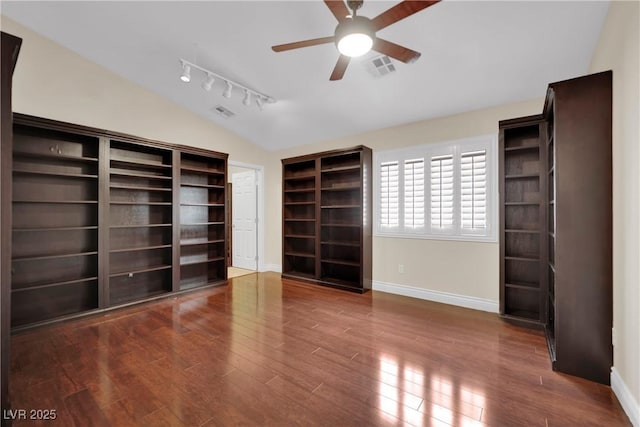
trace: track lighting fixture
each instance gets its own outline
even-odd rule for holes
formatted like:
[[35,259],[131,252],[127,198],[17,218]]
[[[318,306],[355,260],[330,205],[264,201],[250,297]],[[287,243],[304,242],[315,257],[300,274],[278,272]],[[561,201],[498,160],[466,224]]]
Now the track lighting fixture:
[[194,69],[204,73],[204,79],[202,82],[202,88],[206,91],[211,91],[217,79],[226,83],[226,87],[221,96],[227,98],[231,98],[234,87],[244,91],[244,96],[243,103],[246,107],[250,106],[254,97],[257,106],[261,109],[265,103],[273,103],[277,102],[274,98],[263,93],[258,92],[228,78],[199,66],[183,59],[179,59],[182,66],[182,73],[180,78],[183,82],[187,83],[191,81],[191,70]]
[[232,91],[233,87],[232,83],[228,81],[226,81],[226,85],[227,85],[225,90],[223,93],[223,97],[228,98],[232,97],[231,96]]
[[207,78],[203,83],[202,85],[203,89],[207,91],[211,91],[214,81],[215,83],[215,78],[213,75],[209,74],[208,73]]
[[245,95],[243,100],[243,104],[248,107],[249,106],[251,105],[251,95],[249,91],[250,90],[245,89]]
[[190,69],[191,69],[190,65],[186,64],[187,63],[182,62],[183,66],[183,71],[180,77],[181,81],[185,82],[186,83],[190,82],[191,79],[190,74]]

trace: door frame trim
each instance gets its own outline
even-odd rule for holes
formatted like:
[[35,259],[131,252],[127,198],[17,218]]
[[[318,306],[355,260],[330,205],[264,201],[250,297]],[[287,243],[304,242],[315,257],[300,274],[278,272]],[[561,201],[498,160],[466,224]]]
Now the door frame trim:
[[[229,160],[227,165],[255,170],[256,174],[257,194],[257,247],[258,262],[257,265],[257,272],[263,272],[268,270],[264,263],[265,251],[265,224],[264,185],[264,166],[248,163]],[[231,221],[232,221],[231,212],[229,212]],[[231,174],[228,175],[231,179]]]

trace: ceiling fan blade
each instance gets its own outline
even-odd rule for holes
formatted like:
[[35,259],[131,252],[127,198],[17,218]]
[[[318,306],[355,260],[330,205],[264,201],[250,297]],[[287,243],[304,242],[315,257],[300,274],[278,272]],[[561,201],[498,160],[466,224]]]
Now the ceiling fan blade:
[[416,61],[421,55],[419,52],[410,49],[377,37],[372,47],[372,49],[402,62],[405,63],[411,63]]
[[351,13],[345,4],[343,0],[324,0],[324,2],[331,11],[338,21],[344,20],[347,15],[351,15]]
[[439,2],[441,0],[436,0],[434,1],[404,1],[394,6],[372,19],[373,26],[376,32],[377,31],[416,13]]
[[274,46],[273,45],[272,50],[276,52],[280,52],[295,49],[312,46],[329,43],[334,43],[334,36],[313,39],[285,44]]
[[343,55],[341,55],[338,60],[330,78],[331,81],[339,80],[343,78],[345,72],[348,65],[350,61],[350,57]]

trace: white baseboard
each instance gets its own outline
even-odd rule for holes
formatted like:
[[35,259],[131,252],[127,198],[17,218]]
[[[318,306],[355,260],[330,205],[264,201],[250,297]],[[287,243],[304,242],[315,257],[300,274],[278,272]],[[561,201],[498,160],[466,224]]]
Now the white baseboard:
[[612,367],[611,372],[611,387],[628,417],[634,427],[640,427],[640,404],[636,401],[622,378],[617,371],[615,367]]
[[280,273],[282,272],[282,266],[277,264],[265,264],[260,266],[260,272],[266,272],[268,271]]
[[383,282],[374,280],[372,286],[373,290],[416,298],[468,308],[495,313],[499,313],[499,304],[497,301],[467,296],[436,291],[409,286]]

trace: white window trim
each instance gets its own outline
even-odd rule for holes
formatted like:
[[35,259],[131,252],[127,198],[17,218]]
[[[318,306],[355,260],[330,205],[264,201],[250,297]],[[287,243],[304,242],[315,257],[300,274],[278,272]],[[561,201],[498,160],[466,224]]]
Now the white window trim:
[[[497,242],[498,236],[498,205],[499,201],[498,188],[498,139],[496,134],[468,138],[391,150],[373,152],[374,170],[374,236],[380,237],[483,242]],[[460,157],[462,152],[476,151],[486,149],[487,155],[487,229],[486,234],[480,235],[475,232],[463,234],[460,222],[460,198],[459,183]],[[452,230],[434,232],[431,227],[431,182],[430,163],[431,157],[453,153],[454,159],[454,189],[454,226]],[[404,161],[423,157],[425,161],[425,182],[424,186],[425,208],[425,227],[417,230],[404,229]],[[392,230],[381,229],[379,218],[380,196],[380,163],[390,161],[399,161],[399,181],[402,185],[399,189],[399,227]]]

